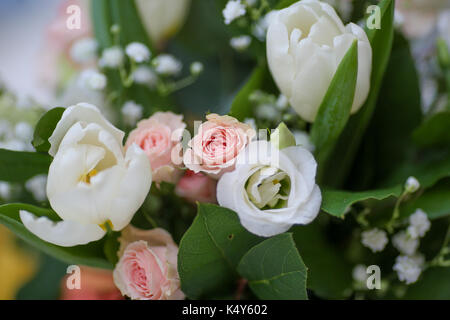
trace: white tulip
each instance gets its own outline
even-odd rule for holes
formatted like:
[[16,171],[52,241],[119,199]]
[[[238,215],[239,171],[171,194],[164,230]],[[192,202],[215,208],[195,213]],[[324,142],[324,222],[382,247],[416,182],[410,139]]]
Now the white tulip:
[[217,191],[217,198],[220,205],[233,210],[237,213],[243,226],[251,232],[260,236],[269,237],[286,231],[294,224],[307,224],[314,220],[319,211],[321,203],[321,193],[319,188],[315,183],[315,177],[317,164],[311,153],[302,147],[294,146],[285,148],[281,150],[276,149],[270,142],[261,140],[250,143],[245,150],[239,154],[235,170],[224,174],[218,182]]
[[108,228],[117,231],[122,229],[128,224],[147,196],[151,183],[151,168],[145,153],[136,145],[132,145],[124,155],[122,143],[124,133],[116,128],[104,118],[95,106],[81,103],[66,109],[49,140],[51,146],[49,152],[54,158],[49,169],[47,185],[47,197],[52,207],[62,220],[55,223],[44,217],[37,218],[27,211],[20,211],[21,219],[27,229],[47,242],[62,246],[74,246],[98,240],[104,236]]
[[155,43],[159,43],[173,35],[182,25],[187,15],[189,8],[190,0],[137,0],[136,3],[144,25],[151,38]]
[[304,0],[277,12],[270,20],[267,36],[267,53],[269,68],[281,92],[288,98],[291,105],[302,118],[310,122],[314,122],[317,112],[340,62],[356,38],[358,42],[358,68],[356,90],[351,113],[357,112],[366,99],[369,93],[372,58],[372,50],[366,34],[362,28],[352,23],[345,26],[331,6],[316,0]]

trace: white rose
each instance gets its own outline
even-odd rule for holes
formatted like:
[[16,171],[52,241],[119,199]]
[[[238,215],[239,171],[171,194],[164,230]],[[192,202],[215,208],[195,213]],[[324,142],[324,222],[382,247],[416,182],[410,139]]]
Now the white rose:
[[171,36],[178,30],[184,21],[189,9],[190,0],[137,0],[136,3],[144,25],[154,42],[159,43]]
[[220,205],[233,210],[237,213],[243,226],[251,232],[260,236],[269,237],[286,231],[294,224],[308,224],[317,216],[321,203],[321,193],[319,188],[315,183],[315,177],[317,164],[310,151],[298,146],[291,146],[278,151],[269,141],[254,141],[249,144],[245,150],[239,154],[235,170],[224,174],[218,182],[217,191],[217,198]]
[[372,58],[372,50],[366,34],[362,28],[352,23],[345,26],[331,6],[316,0],[304,0],[277,12],[270,20],[267,36],[267,53],[269,68],[281,92],[288,98],[291,105],[302,118],[313,123],[319,107],[326,93],[339,64],[355,39],[358,39],[358,69],[356,89],[351,113],[357,112],[366,99],[369,93]]
[[21,211],[20,216],[26,228],[31,232],[46,241],[61,246],[74,246],[98,240],[104,236],[107,228],[117,231],[122,229],[128,224],[147,196],[151,183],[151,170],[146,154],[136,145],[132,145],[124,155],[122,143],[124,133],[116,128],[104,118],[95,106],[81,103],[66,109],[49,140],[51,146],[49,152],[54,158],[49,169],[47,185],[47,197],[52,207],[62,220],[55,223],[46,217],[37,218],[27,211]]

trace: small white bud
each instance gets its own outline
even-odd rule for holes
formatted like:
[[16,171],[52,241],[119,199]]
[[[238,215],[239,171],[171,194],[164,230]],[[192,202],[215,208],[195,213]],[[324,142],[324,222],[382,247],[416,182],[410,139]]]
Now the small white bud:
[[196,76],[203,72],[204,68],[203,64],[200,62],[193,62],[190,67],[190,71],[192,75]]
[[410,225],[407,229],[408,234],[413,238],[418,238],[423,237],[430,228],[431,224],[426,213],[422,210],[418,209],[409,217],[409,221]]
[[125,50],[126,54],[132,59],[138,63],[141,63],[149,60],[151,55],[150,51],[147,46],[141,43],[137,42],[133,42],[129,44],[128,44]]
[[230,46],[236,50],[239,51],[243,51],[248,48],[251,43],[251,37],[247,35],[242,35],[242,36],[230,38]]
[[409,193],[413,193],[417,191],[420,187],[420,183],[419,182],[415,177],[411,176],[407,178],[404,188],[405,186],[405,191]]
[[97,50],[98,48],[98,44],[96,40],[92,38],[84,38],[75,42],[70,49],[70,53],[71,57],[75,62],[80,63],[87,63],[93,61],[96,57]]
[[362,244],[368,248],[372,250],[372,252],[379,252],[383,250],[384,250],[385,246],[387,245],[388,241],[387,235],[385,231],[375,228],[373,228],[373,229],[362,232]]
[[99,66],[103,68],[117,68],[122,65],[124,57],[124,55],[123,51],[120,47],[116,46],[115,47],[111,47],[104,50],[103,49],[102,55],[99,61]]
[[140,84],[147,85],[151,87],[155,87],[157,83],[158,78],[157,76],[150,67],[142,65],[142,66],[137,67],[134,71],[132,75],[133,81],[138,84]]
[[181,70],[182,66],[181,62],[171,55],[167,54],[162,54],[157,57],[154,60],[155,69],[158,74],[167,75],[174,75],[178,74]]
[[123,114],[124,122],[130,127],[135,125],[138,120],[142,118],[143,112],[143,108],[141,105],[137,104],[133,101],[127,101],[123,106],[121,110],[122,116]]
[[105,88],[107,81],[106,76],[92,69],[87,69],[83,71],[82,72],[79,77],[79,83],[80,87],[85,88],[92,90],[102,90]]
[[241,3],[241,0],[230,0],[226,5],[226,6],[222,12],[225,19],[225,24],[229,24],[237,18],[241,16],[245,15],[246,11],[245,5]]

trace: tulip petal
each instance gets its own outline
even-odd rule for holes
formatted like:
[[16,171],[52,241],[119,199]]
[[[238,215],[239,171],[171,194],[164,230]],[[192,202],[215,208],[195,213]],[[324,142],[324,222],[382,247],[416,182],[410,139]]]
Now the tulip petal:
[[68,247],[86,244],[90,242],[99,240],[105,235],[105,231],[97,225],[91,224],[86,225],[73,221],[63,220],[65,221],[54,222],[46,217],[37,217],[28,211],[20,210],[20,217],[24,225],[29,231],[45,241],[59,246]]
[[111,205],[109,217],[113,225],[113,230],[121,230],[130,222],[134,214],[140,208],[148,194],[152,181],[152,175],[150,163],[144,151],[134,144],[127,149],[125,160],[127,164],[127,169],[121,181],[115,197],[111,200]]
[[109,121],[105,119],[96,106],[86,103],[81,103],[67,108],[64,112],[54,131],[49,140],[51,146],[49,152],[50,156],[55,156],[61,142],[69,129],[77,122],[94,123],[98,124],[114,136],[120,145],[121,144],[124,136],[124,132],[114,127]]

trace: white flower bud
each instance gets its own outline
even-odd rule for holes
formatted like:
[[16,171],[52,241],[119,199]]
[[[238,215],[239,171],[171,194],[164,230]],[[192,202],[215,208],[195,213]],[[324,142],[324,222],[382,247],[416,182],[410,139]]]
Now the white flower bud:
[[409,222],[410,224],[408,228],[407,227],[407,231],[412,238],[418,238],[423,237],[430,228],[431,224],[426,213],[422,210],[421,209],[417,209],[409,218]]
[[420,183],[419,182],[415,177],[411,176],[408,178],[407,178],[406,182],[404,188],[405,186],[405,191],[409,193],[413,193],[417,191],[420,187]]
[[107,80],[105,75],[96,71],[92,69],[87,69],[81,72],[78,80],[79,82],[80,87],[85,88],[92,90],[103,90],[106,86]]
[[5,201],[7,201],[10,199],[11,193],[11,187],[9,183],[8,182],[0,181],[0,198]]
[[122,65],[124,57],[124,54],[122,48],[121,48],[117,46],[113,47],[107,48],[103,50],[102,55],[99,61],[99,66],[102,68],[117,68]]
[[171,55],[167,54],[161,54],[154,59],[155,69],[158,74],[167,75],[176,75],[181,71],[182,67],[182,66],[181,62]]
[[422,266],[424,259],[420,256],[413,257],[407,256],[399,256],[396,258],[396,262],[392,269],[397,272],[399,280],[409,284],[413,283],[417,281],[422,271]]
[[147,46],[141,43],[137,42],[133,42],[129,44],[128,44],[125,50],[126,54],[137,63],[141,63],[149,60],[151,55],[150,51]]
[[191,64],[190,68],[191,74],[196,76],[203,72],[204,68],[203,64],[200,62],[195,62]]
[[247,35],[242,35],[242,36],[230,38],[230,46],[236,50],[239,51],[243,51],[248,48],[251,42],[251,37]]
[[123,114],[124,121],[129,127],[134,126],[137,122],[137,121],[141,119],[143,114],[143,108],[141,105],[137,104],[133,101],[127,101],[123,106],[121,110],[122,116]]
[[353,279],[357,282],[363,282],[365,283],[367,279],[367,271],[366,273],[367,268],[365,265],[359,264],[355,266],[352,271],[352,275]]
[[151,87],[155,87],[157,83],[158,78],[151,68],[147,66],[141,65],[135,69],[132,75],[133,81],[138,84],[140,84],[147,85]]
[[419,240],[416,238],[411,237],[408,232],[402,231],[398,233],[392,238],[392,240],[393,246],[401,252],[402,254],[411,255],[415,253],[419,245]]
[[314,122],[316,115],[336,71],[341,61],[354,41],[357,40],[358,46],[358,68],[357,81],[351,113],[357,112],[367,98],[370,87],[370,79],[372,64],[372,50],[366,34],[362,28],[352,23],[345,26],[331,6],[325,3],[314,0],[303,0],[277,12],[271,20],[267,33],[267,57],[270,70],[276,83],[280,90],[289,100],[290,104],[303,119],[309,122]]
[[362,232],[361,237],[362,235],[362,244],[368,248],[372,250],[372,252],[378,252],[383,251],[388,242],[388,240],[386,232],[382,230],[375,228],[373,228],[373,229]]
[[225,24],[229,24],[233,21],[241,16],[245,15],[246,11],[245,5],[241,3],[241,0],[230,0],[226,5],[226,6],[222,12],[225,19]]

